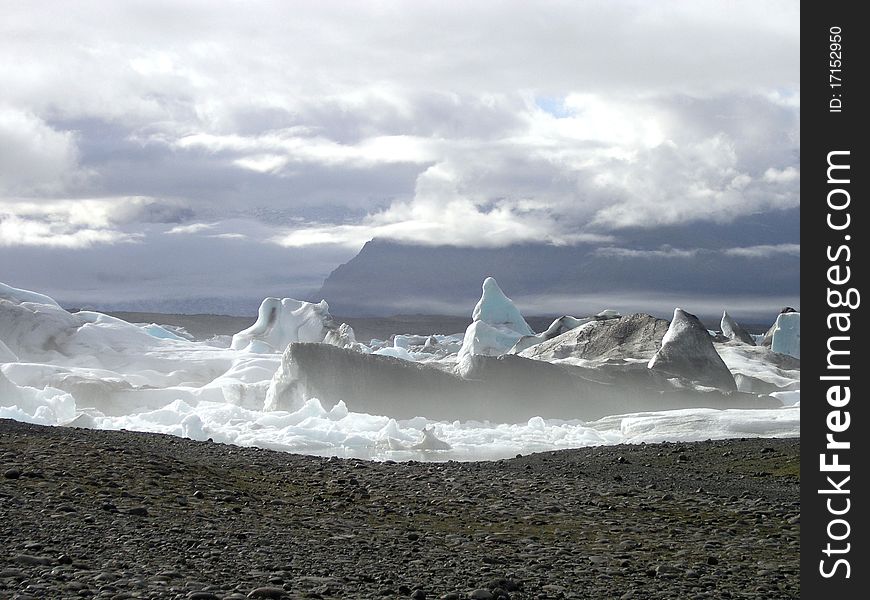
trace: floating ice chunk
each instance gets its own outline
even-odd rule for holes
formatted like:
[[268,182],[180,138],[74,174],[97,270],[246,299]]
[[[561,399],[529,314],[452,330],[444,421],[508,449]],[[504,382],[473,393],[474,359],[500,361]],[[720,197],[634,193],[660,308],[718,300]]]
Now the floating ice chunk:
[[189,341],[184,338],[155,323],[151,323],[142,327],[144,331],[153,337],[159,339],[169,339],[179,341]]
[[427,427],[422,430],[422,437],[419,442],[410,447],[415,450],[450,450],[453,446],[435,436],[434,428],[429,428]]
[[401,334],[394,336],[393,343],[394,347],[411,351],[410,350],[412,346],[423,346],[427,344],[430,336],[416,335]]
[[646,362],[656,353],[669,326],[667,321],[639,313],[623,317],[591,320],[587,323],[525,350],[520,355],[529,358],[551,362],[555,360],[576,359],[587,361],[630,360],[642,360]]
[[495,279],[488,276],[484,281],[482,287],[483,293],[473,311],[472,316],[473,321],[480,321],[514,331],[521,335],[530,335],[534,333],[512,301],[507,297],[498,285]]
[[722,333],[726,338],[751,345],[755,345],[755,339],[724,310],[720,325]]
[[[520,354],[541,360],[548,360],[554,358],[566,358],[572,354],[567,346],[590,345],[588,340],[579,341],[585,336],[579,332],[592,332],[598,323],[605,322],[612,323],[624,319],[617,311],[608,309],[600,312],[594,316],[579,319],[571,316],[563,316],[553,322],[545,332],[531,336],[525,336],[518,341],[509,352],[513,354]],[[572,342],[564,335],[569,332],[573,332],[577,335]],[[528,352],[524,351],[539,345],[542,346]],[[623,338],[628,336],[628,332],[622,331]],[[548,344],[551,340],[558,340]],[[593,342],[590,346],[597,346]],[[627,318],[632,319],[635,315]],[[553,352],[554,348],[559,350]]]
[[416,362],[416,358],[405,348],[401,347],[386,347],[373,352],[373,354],[392,357],[413,362]]
[[662,340],[661,347],[648,364],[648,368],[672,375],[682,377],[705,386],[710,386],[728,391],[736,391],[736,384],[727,366],[717,352],[707,331],[696,316],[689,313],[680,308],[676,308],[670,325]]
[[231,345],[232,349],[240,350],[246,348],[255,340],[268,346],[257,346],[256,352],[271,346],[271,352],[281,352],[291,342],[322,342],[330,330],[336,328],[328,310],[328,305],[325,300],[317,304],[288,298],[265,298],[261,304],[256,322],[250,327],[234,335]]
[[799,359],[800,357],[800,312],[789,312],[787,313],[781,313],[778,317],[774,329],[772,338],[771,349],[775,352],[792,356]]
[[524,336],[507,325],[495,325],[482,321],[475,321],[467,328],[457,359],[460,363],[465,357],[474,355],[497,356],[508,352]]
[[518,354],[524,350],[559,336],[567,332],[582,326],[595,320],[595,317],[577,318],[567,315],[556,319],[551,324],[544,332],[538,334],[527,336],[523,336],[510,350],[511,353]]
[[347,417],[349,413],[348,409],[344,401],[340,399],[332,408],[329,412],[328,416],[330,420],[337,421],[343,419]]
[[6,300],[16,304],[27,303],[41,304],[51,306],[60,309],[60,305],[50,297],[46,295],[26,290],[15,288],[7,285],[0,282],[0,300]]
[[457,358],[461,362],[466,356],[473,355],[497,356],[506,353],[524,336],[535,335],[514,304],[502,291],[494,278],[488,277],[483,281],[482,295],[472,313],[473,322],[467,329]]
[[188,414],[181,422],[181,433],[182,437],[200,441],[205,441],[209,437],[205,430],[205,428],[202,420],[197,414]]
[[17,419],[22,415],[27,415],[29,422],[54,425],[74,418],[76,411],[76,403],[72,395],[61,390],[50,387],[39,389],[26,386],[19,386],[11,381],[0,370],[0,415],[5,414],[7,418],[13,418]]
[[243,349],[245,352],[253,354],[271,354],[275,353],[276,349],[266,341],[258,339],[252,339]]
[[540,431],[545,429],[546,423],[543,418],[539,416],[536,416],[529,419],[527,425],[530,429],[534,430],[538,430]]
[[62,425],[68,427],[92,429],[98,429],[98,422],[94,415],[89,411],[85,411],[77,414],[72,420],[62,423]]
[[612,309],[605,309],[594,316],[604,319],[620,318],[622,316],[620,312],[616,310]]
[[[776,321],[766,332],[758,343],[759,345],[764,346],[770,347],[772,343],[772,339],[774,331],[776,327]],[[787,306],[781,308],[779,314],[797,312],[794,308]]]
[[783,391],[770,393],[769,396],[776,398],[782,402],[784,406],[800,406],[800,390],[796,390],[794,391]]
[[363,345],[356,342],[354,331],[350,325],[343,323],[336,328],[328,328],[332,325],[331,320],[327,323],[328,330],[323,340],[325,343],[337,346],[342,348],[359,349],[365,348]]

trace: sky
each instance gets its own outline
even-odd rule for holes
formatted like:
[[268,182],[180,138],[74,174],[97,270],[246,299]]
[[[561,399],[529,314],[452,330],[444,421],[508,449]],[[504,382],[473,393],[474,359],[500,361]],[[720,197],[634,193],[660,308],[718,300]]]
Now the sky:
[[[183,0],[40,2],[6,0],[0,12],[0,282],[52,294],[63,302],[100,306],[183,297],[210,299],[228,296],[305,295],[372,237],[431,245],[499,247],[518,243],[593,244],[626,253],[621,232],[640,229],[662,232],[662,247],[693,252],[665,234],[676,226],[732,223],[756,215],[771,218],[799,206],[800,152],[799,5],[797,1],[609,1],[219,2]],[[733,252],[797,252],[799,239],[778,245],[735,237]]]

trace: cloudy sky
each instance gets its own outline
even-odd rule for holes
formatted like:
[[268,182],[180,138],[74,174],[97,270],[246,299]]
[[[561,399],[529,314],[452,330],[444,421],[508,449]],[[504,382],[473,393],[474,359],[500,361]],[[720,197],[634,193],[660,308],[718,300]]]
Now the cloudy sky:
[[[795,1],[337,2],[208,2],[204,1],[38,2],[6,0],[0,14],[0,281],[53,294],[65,301],[96,305],[148,298],[301,295],[317,288],[325,275],[374,237],[421,243],[495,247],[534,240],[562,244],[600,244],[622,253],[620,232],[630,228],[669,231],[676,225],[732,222],[753,215],[775,215],[799,207],[799,3]],[[795,252],[797,238],[787,247],[735,239],[735,252]],[[664,238],[668,248],[692,251]]]

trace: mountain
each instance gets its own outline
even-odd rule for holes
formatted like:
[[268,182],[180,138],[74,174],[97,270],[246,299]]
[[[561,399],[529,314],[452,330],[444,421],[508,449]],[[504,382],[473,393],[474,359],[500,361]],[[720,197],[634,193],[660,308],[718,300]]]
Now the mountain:
[[467,314],[480,295],[480,285],[486,276],[494,276],[503,290],[529,314],[587,313],[607,308],[667,313],[680,301],[700,315],[712,315],[724,307],[744,318],[775,315],[781,303],[799,303],[800,258],[797,249],[799,219],[795,210],[773,219],[746,220],[731,224],[675,227],[655,235],[646,230],[624,231],[612,244],[564,246],[525,244],[496,248],[415,245],[375,239],[367,243],[355,258],[335,269],[326,279],[317,297],[327,299],[332,313],[350,316],[381,316],[406,313]]

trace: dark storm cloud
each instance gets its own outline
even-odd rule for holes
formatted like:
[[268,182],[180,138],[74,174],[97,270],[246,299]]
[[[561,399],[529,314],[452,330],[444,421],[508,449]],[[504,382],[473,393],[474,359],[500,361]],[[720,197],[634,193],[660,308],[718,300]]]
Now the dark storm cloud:
[[[66,263],[65,278],[121,289],[125,266],[150,274],[149,261],[165,261],[165,233],[174,224],[211,226],[215,235],[246,237],[207,238],[205,229],[172,234],[171,248],[193,237],[186,262],[228,252],[245,281],[276,281],[281,256],[294,256],[293,281],[321,278],[325,260],[347,255],[374,236],[427,244],[495,246],[527,242],[622,244],[639,229],[652,230],[651,246],[695,247],[667,237],[669,228],[695,222],[710,227],[792,211],[799,205],[799,4],[792,2],[491,2],[459,3],[257,2],[244,5],[168,1],[82,2],[72,12],[62,3],[13,3],[6,7],[0,29],[2,96],[0,100],[0,250],[4,259],[31,260],[33,287],[52,286],[47,264]],[[182,278],[167,272],[153,274],[165,289],[198,280],[193,261]],[[722,245],[740,247],[798,243],[755,239]],[[61,254],[72,249],[83,259],[73,263]],[[101,275],[89,265],[106,263]]]

